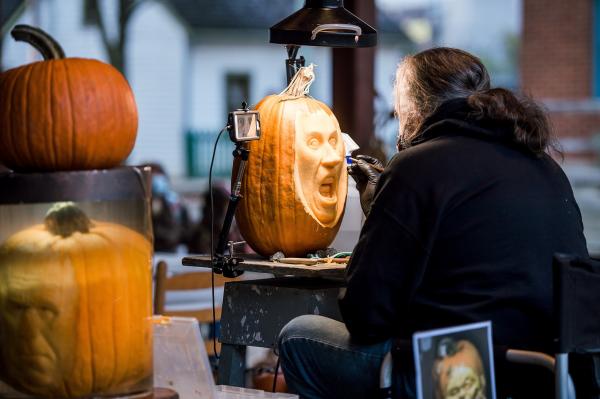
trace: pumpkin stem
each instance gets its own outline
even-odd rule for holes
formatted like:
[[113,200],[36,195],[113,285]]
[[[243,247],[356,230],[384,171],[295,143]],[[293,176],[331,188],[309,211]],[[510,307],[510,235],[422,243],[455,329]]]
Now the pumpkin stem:
[[17,41],[27,42],[38,50],[43,56],[44,60],[61,59],[65,58],[65,54],[62,48],[55,39],[41,29],[27,25],[16,25],[11,31],[12,37]]
[[280,95],[288,95],[294,97],[299,97],[303,96],[308,95],[310,86],[315,78],[314,67],[315,65],[311,63],[308,67],[301,67],[296,73],[287,87]]
[[85,213],[72,202],[57,202],[48,211],[45,217],[44,223],[47,229],[50,233],[64,237],[68,237],[75,232],[88,233],[92,223]]

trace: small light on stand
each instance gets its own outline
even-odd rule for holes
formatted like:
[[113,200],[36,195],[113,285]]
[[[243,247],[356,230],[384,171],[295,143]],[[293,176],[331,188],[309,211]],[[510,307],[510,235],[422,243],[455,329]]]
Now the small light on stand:
[[[250,110],[245,102],[242,102],[242,108],[229,113],[227,127],[230,139],[234,142],[236,146],[233,152],[234,159],[239,160],[237,173],[235,176],[235,181],[232,186],[232,191],[227,210],[217,245],[214,251],[212,266],[215,273],[222,273],[223,276],[232,278],[241,275],[243,272],[234,268],[243,260],[234,256],[234,245],[241,243],[228,242],[228,236],[237,206],[242,197],[241,192],[241,185],[250,151],[247,149],[246,142],[260,139],[261,134],[259,112]],[[229,255],[224,254],[227,248],[229,248]]]

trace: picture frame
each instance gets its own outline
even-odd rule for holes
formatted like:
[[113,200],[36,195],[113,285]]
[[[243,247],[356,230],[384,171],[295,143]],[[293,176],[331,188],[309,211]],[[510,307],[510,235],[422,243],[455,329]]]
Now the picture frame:
[[415,369],[417,399],[453,399],[457,398],[480,399],[496,399],[496,394],[492,338],[492,328],[491,321],[487,321],[413,333],[413,350]]

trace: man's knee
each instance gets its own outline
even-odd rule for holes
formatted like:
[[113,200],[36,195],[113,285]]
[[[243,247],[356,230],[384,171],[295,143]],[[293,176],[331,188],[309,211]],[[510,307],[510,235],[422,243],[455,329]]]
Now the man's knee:
[[283,327],[279,335],[279,343],[296,338],[302,338],[310,340],[316,340],[326,342],[333,338],[336,340],[348,334],[344,323],[323,316],[315,315],[302,315],[293,319]]
[[301,315],[288,322],[282,329],[279,334],[277,351],[279,355],[285,357],[290,346],[293,346],[293,340],[300,338],[304,338],[308,335],[310,335],[310,330],[314,324],[311,319],[319,316],[309,315]]
[[302,315],[293,319],[286,324],[282,329],[279,335],[279,342],[285,341],[292,338],[306,337],[311,335],[311,333],[314,333],[315,329],[319,328],[319,319],[323,319],[325,317],[314,315]]
[[290,348],[298,346],[311,345],[317,342],[321,344],[337,346],[344,346],[347,342],[349,338],[349,334],[344,324],[340,321],[317,315],[302,315],[293,319],[284,326],[279,334],[278,343],[279,354],[285,352],[286,347]]

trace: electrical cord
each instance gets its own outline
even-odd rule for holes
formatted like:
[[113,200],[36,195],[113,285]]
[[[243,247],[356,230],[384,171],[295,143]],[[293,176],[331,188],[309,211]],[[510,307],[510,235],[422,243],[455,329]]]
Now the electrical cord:
[[[219,132],[215,141],[209,171],[209,191],[210,201],[211,223],[210,246],[210,256],[211,266],[213,266],[214,250],[215,252],[214,243],[214,202],[213,197],[212,174],[214,162],[217,146],[223,132],[224,132],[230,127],[227,125]],[[215,276],[214,269],[211,267],[211,283],[212,305],[212,316],[213,338],[212,336],[213,344],[213,349],[215,357],[217,360],[221,359],[217,351],[216,336],[217,335],[216,322],[215,295]]]
[[280,358],[278,355],[275,368],[273,382],[272,388],[272,392],[276,392],[277,381],[279,366],[280,368]]

